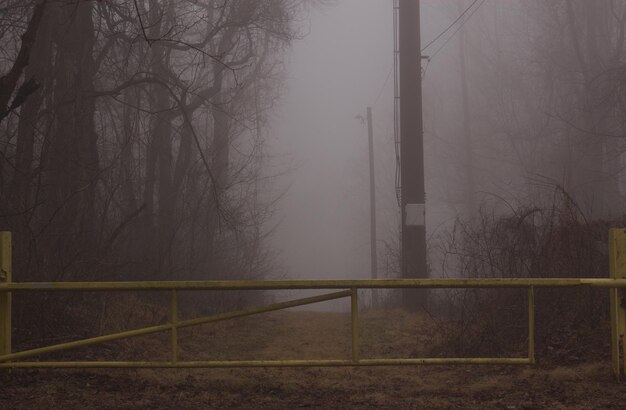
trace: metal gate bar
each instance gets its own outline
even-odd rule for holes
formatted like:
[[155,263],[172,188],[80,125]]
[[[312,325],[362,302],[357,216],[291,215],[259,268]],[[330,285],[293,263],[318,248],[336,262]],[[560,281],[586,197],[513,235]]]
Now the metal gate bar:
[[[13,282],[11,275],[11,240],[9,232],[0,232],[0,368],[68,367],[134,368],[296,367],[315,366],[374,366],[442,364],[535,364],[535,288],[589,287],[608,288],[611,299],[611,346],[613,371],[618,381],[626,366],[626,346],[624,342],[626,325],[625,293],[626,283],[626,229],[611,229],[609,235],[609,250],[611,278],[540,278],[448,279],[313,280],[291,280],[193,281],[65,282]],[[526,288],[528,301],[528,357],[518,358],[361,358],[358,322],[358,289],[400,289],[413,288]],[[193,326],[340,298],[351,297],[351,358],[330,360],[271,360],[217,361],[178,361],[178,329]],[[11,296],[14,292],[63,291],[170,291],[169,322],[164,324],[17,352],[11,351]],[[181,290],[285,290],[289,289],[345,289],[338,292],[263,306],[254,307],[216,315],[179,321],[177,292]],[[171,356],[169,361],[59,361],[29,362],[15,361],[42,354],[160,332],[170,331]]]
[[[176,316],[171,314],[169,323],[96,337],[53,345],[4,355],[0,356],[0,367],[19,367],[17,362],[5,363],[12,360],[27,358],[42,354],[56,352],[80,347],[84,347],[127,338],[147,335],[170,330],[174,336],[177,328],[183,328],[248,316],[256,314],[316,303],[351,296],[352,291],[344,291],[284,302],[263,306],[248,308],[216,315],[180,321],[171,321]],[[172,361],[176,362],[177,343],[172,335]],[[176,302],[170,304],[171,312],[176,312]]]
[[253,367],[337,367],[360,366],[387,366],[410,365],[475,365],[479,364],[502,365],[525,365],[532,364],[528,358],[399,358],[395,359],[361,359],[356,361],[336,359],[288,360],[256,360],[240,361],[236,360],[220,361],[180,361],[176,362],[160,361],[76,361],[22,362],[0,363],[0,368],[230,368]]

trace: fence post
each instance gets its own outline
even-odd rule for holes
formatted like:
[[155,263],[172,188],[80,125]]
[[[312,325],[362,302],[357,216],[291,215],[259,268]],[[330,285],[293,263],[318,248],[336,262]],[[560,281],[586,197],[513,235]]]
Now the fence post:
[[[619,382],[626,368],[626,346],[624,338],[626,327],[626,313],[624,295],[624,290],[620,288],[610,288],[611,339],[612,368],[616,378]],[[613,228],[609,230],[609,259],[610,277],[613,279],[622,279],[626,278],[626,229],[622,228]]]
[[170,317],[171,331],[170,335],[171,353],[171,362],[174,363],[178,361],[178,333],[177,329],[178,323],[178,313],[177,290],[175,289],[171,289],[170,298]]
[[535,356],[535,306],[534,287],[530,286],[528,289],[528,359],[531,364],[535,364],[536,361]]
[[[12,330],[11,315],[11,292],[4,292],[0,291],[0,355],[11,354],[11,334]],[[0,283],[10,283],[12,279],[12,256],[11,233],[3,230],[0,234]]]
[[360,354],[360,344],[358,328],[358,288],[351,288],[351,324],[352,346],[352,360],[354,363],[358,363]]

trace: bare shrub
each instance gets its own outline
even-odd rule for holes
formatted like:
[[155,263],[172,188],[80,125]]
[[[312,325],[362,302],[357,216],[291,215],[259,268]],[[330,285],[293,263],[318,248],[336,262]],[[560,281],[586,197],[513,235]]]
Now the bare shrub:
[[[453,228],[442,241],[444,275],[465,278],[531,278],[608,277],[607,237],[609,227],[619,225],[620,221],[586,220],[568,195],[558,188],[549,207],[523,206],[512,208],[508,214],[498,214],[483,207],[475,220],[467,221],[457,220]],[[456,355],[482,355],[523,354],[527,341],[527,295],[525,289],[460,289],[448,291],[433,300],[441,315],[437,321],[446,341],[439,349]],[[583,357],[590,358],[589,344],[603,345],[608,339],[608,296],[600,289],[583,288],[569,289],[540,288],[535,290],[536,312],[536,338],[538,355],[543,354],[561,360],[577,360]],[[606,352],[594,349],[601,354]]]

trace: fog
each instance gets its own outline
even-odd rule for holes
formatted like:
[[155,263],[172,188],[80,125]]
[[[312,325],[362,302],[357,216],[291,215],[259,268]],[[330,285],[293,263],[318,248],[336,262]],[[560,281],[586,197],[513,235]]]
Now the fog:
[[[619,278],[623,277],[626,212],[626,0],[0,0],[0,351],[6,368],[36,354],[141,335],[155,338],[108,346],[102,355],[90,350],[48,358],[89,359],[71,365],[126,367],[119,357],[134,356],[137,367],[288,366],[342,366],[399,364],[384,358],[455,358],[452,363],[484,363],[486,357],[517,357],[506,363],[533,364],[535,339],[539,355],[555,355],[556,364],[575,361],[605,342],[610,308],[613,352],[619,350],[620,327],[626,313],[620,306]],[[293,283],[274,284],[274,279],[370,279],[371,255],[377,255],[377,278],[464,278],[471,282],[436,281],[453,289],[387,289],[374,294],[360,284],[309,300],[298,297],[323,290],[292,290]],[[370,252],[370,168],[367,114],[372,107],[377,242]],[[311,393],[311,383],[276,383],[265,369],[261,388],[245,388],[284,400],[294,388]],[[319,396],[336,405],[336,389],[326,381]],[[489,394],[488,408],[501,405],[506,394]],[[20,362],[25,366],[65,366],[67,362]],[[374,398],[379,382],[361,380]],[[236,391],[222,382],[207,393]],[[413,407],[418,390],[402,390]],[[604,381],[596,366],[580,368]],[[613,354],[613,370],[620,373],[619,355]],[[443,387],[452,379],[437,370]],[[394,43],[402,32],[402,55]],[[398,182],[398,147],[403,161]],[[320,357],[311,363],[294,359],[303,357]],[[390,385],[399,379],[380,373]],[[322,380],[318,371],[301,374]],[[297,312],[272,312],[288,306]],[[180,349],[179,340],[194,341]],[[254,362],[269,356],[276,362]],[[203,324],[189,332],[178,329]],[[435,384],[421,386],[439,392]]]
[[[395,195],[395,155],[393,135],[393,2],[374,0],[343,0],[321,9],[316,9],[302,22],[308,34],[294,43],[287,57],[285,92],[272,117],[269,146],[279,163],[291,170],[277,183],[289,189],[278,205],[280,223],[272,243],[280,252],[287,278],[369,278],[369,189],[367,127],[363,120],[368,106],[373,108],[374,147],[376,178],[378,249],[382,257],[386,244],[397,246],[397,240],[400,209]],[[430,234],[455,217],[454,210],[441,204],[447,191],[439,185],[449,183],[433,169],[438,163],[450,159],[449,142],[435,140],[427,128],[427,228]],[[446,87],[458,87],[457,80],[451,78],[459,69],[447,67],[445,50],[433,61],[428,63],[424,86],[427,97]],[[454,16],[455,8],[446,16],[442,9],[450,6],[431,1],[422,4],[423,43],[449,24]],[[445,106],[440,114],[446,116],[445,122],[454,118],[449,109],[456,109],[454,101],[437,100]]]
[[[605,146],[603,154],[591,147],[591,139],[574,134],[594,131],[574,125],[577,109],[545,97],[545,93],[568,93],[556,83],[542,83],[541,76],[564,70],[561,78],[568,76],[566,65],[576,66],[575,41],[565,33],[560,37],[549,32],[549,18],[583,26],[582,14],[569,21],[566,6],[517,1],[422,1],[423,97],[426,186],[426,224],[431,276],[457,275],[441,266],[443,248],[457,220],[478,220],[481,213],[507,213],[521,205],[554,206],[554,195],[567,194],[585,217],[615,217],[623,203],[623,177],[613,164],[622,160],[608,158],[624,151],[620,142],[595,141]],[[272,243],[280,252],[288,278],[369,278],[368,160],[365,125],[355,118],[369,106],[373,106],[376,170],[379,269],[382,276],[398,276],[397,267],[384,266],[390,248],[397,249],[399,211],[394,192],[395,164],[393,142],[393,77],[390,73],[393,60],[393,1],[341,1],[312,12],[304,22],[309,34],[294,43],[288,55],[285,92],[271,121],[271,149],[294,168],[278,184],[289,189],[279,204],[281,222]],[[611,181],[614,187],[600,192],[598,181]],[[573,13],[584,13],[584,5],[575,6]],[[592,29],[580,28],[585,35],[594,36]],[[604,161],[607,165],[600,171],[595,165]],[[603,127],[616,128],[609,119]],[[555,52],[557,44],[568,44]]]
[[[24,280],[89,280],[319,278],[369,278],[369,184],[366,109],[372,106],[376,186],[378,277],[399,277],[399,208],[396,196],[396,165],[394,139],[393,0],[135,1],[103,2],[3,0],[1,25],[3,81],[0,85],[0,229],[14,232],[16,269]],[[540,226],[612,223],[622,216],[625,200],[624,43],[623,1],[470,0],[420,1],[427,244],[430,276],[466,276],[461,267],[476,266],[498,277],[505,269],[496,263],[481,266],[479,253],[500,245],[497,240],[481,249],[463,249],[498,236],[501,224],[534,229]],[[541,276],[533,263],[522,263],[522,274],[510,267],[506,275]]]
[[[389,2],[370,1],[342,1],[330,7],[314,11],[307,22],[309,34],[294,44],[287,61],[286,93],[280,102],[272,122],[271,149],[292,161],[294,169],[280,182],[289,186],[287,194],[279,203],[281,222],[274,242],[286,264],[288,277],[309,278],[369,278],[369,187],[367,131],[366,124],[356,116],[365,117],[366,106],[372,106],[375,111],[375,147],[377,158],[393,155],[391,98],[393,79],[385,80],[392,67],[392,10]],[[393,193],[394,188],[379,168],[377,185],[380,192]],[[383,202],[380,208],[381,215],[396,211]]]

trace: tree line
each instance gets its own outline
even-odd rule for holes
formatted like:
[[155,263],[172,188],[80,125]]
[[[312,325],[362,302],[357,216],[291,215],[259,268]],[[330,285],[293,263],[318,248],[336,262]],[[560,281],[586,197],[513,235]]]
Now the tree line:
[[[425,77],[425,98],[426,138],[437,152],[444,150],[448,161],[434,165],[436,174],[450,179],[443,189],[435,185],[434,193],[456,213],[473,217],[485,200],[497,203],[502,196],[512,203],[541,204],[551,200],[555,190],[562,194],[582,219],[611,219],[622,215],[624,206],[623,157],[626,126],[623,120],[624,104],[626,3],[618,0],[561,0],[555,1],[527,0],[507,2],[489,1],[484,2],[456,1],[447,4],[447,15],[452,18],[471,5],[466,16],[454,27],[458,34],[429,65],[441,67],[445,74],[436,73],[431,66]],[[440,51],[432,47],[426,51],[434,55]]]
[[150,0],[90,1],[80,0],[2,0],[0,10],[0,228],[14,232],[15,280],[71,280],[252,278],[268,274],[274,262],[265,242],[275,198],[268,194],[268,177],[264,168],[264,136],[269,110],[279,95],[283,71],[282,54],[299,34],[294,24],[310,2],[303,0]]

